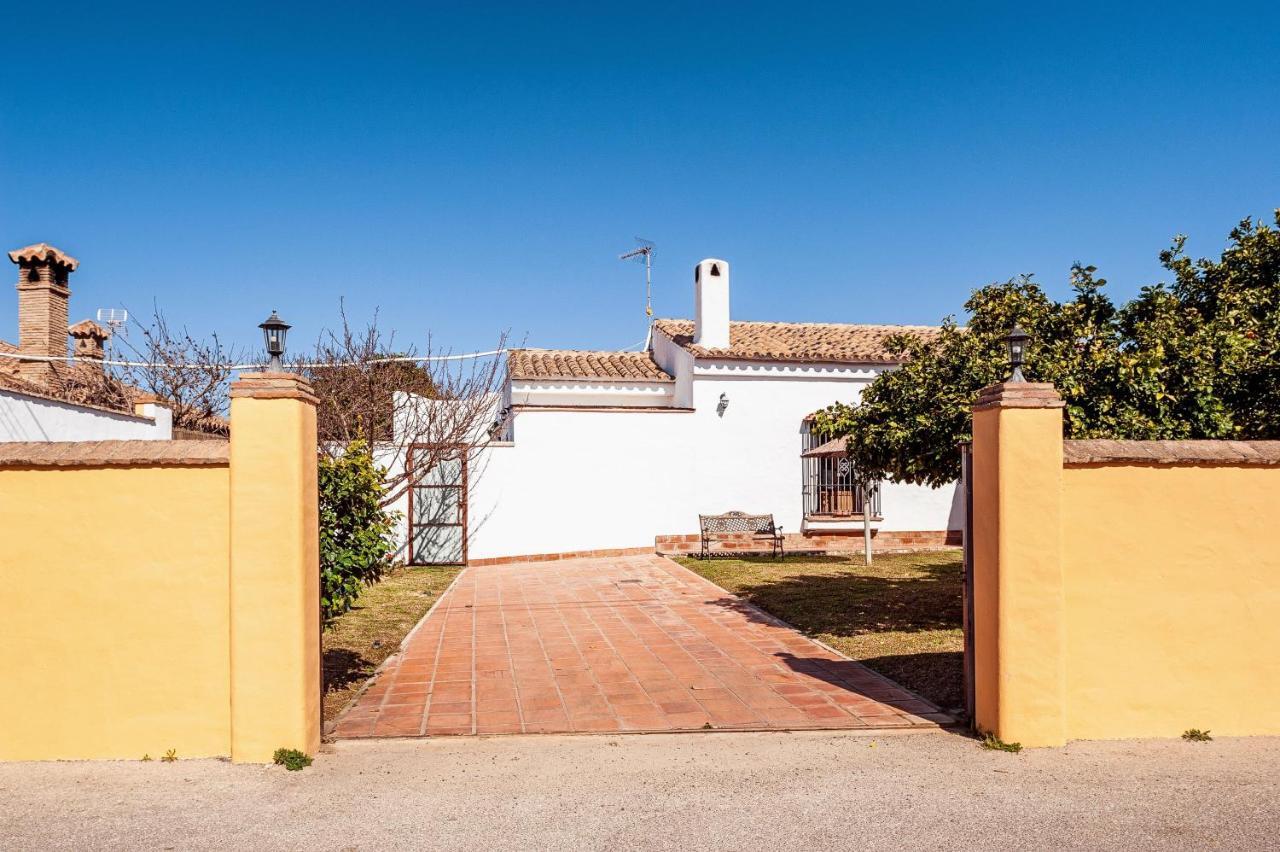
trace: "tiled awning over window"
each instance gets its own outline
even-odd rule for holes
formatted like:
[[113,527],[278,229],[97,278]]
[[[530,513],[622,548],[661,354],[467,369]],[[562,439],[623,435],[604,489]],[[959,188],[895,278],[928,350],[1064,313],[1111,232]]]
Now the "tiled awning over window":
[[802,453],[802,458],[838,455],[843,455],[847,454],[846,437],[840,437],[827,442],[819,446]]

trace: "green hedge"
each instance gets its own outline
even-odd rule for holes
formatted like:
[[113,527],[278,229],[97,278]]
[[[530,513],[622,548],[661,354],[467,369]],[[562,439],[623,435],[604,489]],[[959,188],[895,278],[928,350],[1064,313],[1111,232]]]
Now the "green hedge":
[[393,531],[396,516],[379,505],[384,494],[385,471],[375,464],[368,446],[364,441],[355,441],[338,457],[321,456],[318,469],[320,542],[321,606],[325,622],[351,609],[363,586],[377,582],[390,564],[395,545]]

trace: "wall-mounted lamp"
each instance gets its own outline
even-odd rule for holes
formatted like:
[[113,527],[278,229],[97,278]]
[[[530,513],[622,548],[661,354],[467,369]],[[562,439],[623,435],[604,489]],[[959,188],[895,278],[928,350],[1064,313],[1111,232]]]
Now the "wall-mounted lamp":
[[1026,382],[1022,372],[1022,367],[1025,361],[1025,344],[1032,338],[1016,325],[1005,338],[1009,364],[1012,369],[1012,373],[1008,381],[1013,382]]
[[726,393],[722,393],[719,398],[717,409],[716,408],[718,416],[723,417],[724,413],[728,406],[729,400]]
[[287,332],[291,327],[280,318],[274,309],[271,316],[258,326],[263,330],[265,347],[270,358],[268,370],[279,372],[283,370],[281,357],[285,351],[285,343]]

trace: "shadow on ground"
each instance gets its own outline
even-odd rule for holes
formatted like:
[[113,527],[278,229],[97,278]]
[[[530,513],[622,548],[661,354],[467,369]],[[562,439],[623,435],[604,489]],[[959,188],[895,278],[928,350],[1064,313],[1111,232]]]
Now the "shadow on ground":
[[938,713],[942,708],[927,700],[923,700],[915,694],[903,691],[902,685],[883,671],[872,671],[870,666],[861,662],[797,656],[786,652],[777,655],[790,669],[849,691],[875,700],[904,712],[921,716],[935,722],[946,724],[956,721],[954,714]]
[[355,682],[362,681],[372,675],[375,667],[373,663],[358,653],[345,648],[328,648],[323,651],[323,691],[327,693],[344,688]]
[[825,640],[853,658],[949,711],[963,705],[963,653],[948,646],[958,644],[962,618],[962,570],[958,553],[886,555],[870,568],[846,557],[800,557],[779,562],[764,558],[739,559],[736,564],[718,562],[707,565],[705,575],[737,594],[713,602],[744,613],[749,619],[766,620],[755,607],[811,635]]

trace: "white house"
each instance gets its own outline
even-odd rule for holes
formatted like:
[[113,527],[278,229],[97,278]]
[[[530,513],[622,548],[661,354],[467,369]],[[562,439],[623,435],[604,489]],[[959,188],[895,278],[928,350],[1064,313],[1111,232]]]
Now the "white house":
[[154,398],[141,399],[135,403],[133,412],[67,401],[39,393],[14,389],[12,379],[0,375],[0,441],[83,441],[106,440],[169,440],[172,436],[172,411]]
[[[699,528],[698,515],[735,510],[772,514],[787,535],[787,549],[856,549],[862,545],[863,509],[845,459],[836,456],[801,458],[819,442],[809,434],[808,415],[837,401],[857,402],[864,386],[899,363],[884,347],[887,336],[907,329],[930,335],[932,328],[876,325],[731,321],[729,264],[709,258],[695,267],[696,319],[658,319],[652,322],[647,352],[520,349],[509,352],[506,383],[495,414],[494,441],[466,450],[467,462],[420,476],[405,503],[412,563],[470,562],[636,549],[689,550]],[[884,483],[872,515],[876,547],[954,544],[963,525],[958,490]]]

